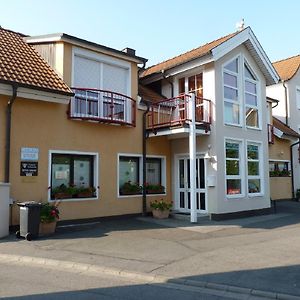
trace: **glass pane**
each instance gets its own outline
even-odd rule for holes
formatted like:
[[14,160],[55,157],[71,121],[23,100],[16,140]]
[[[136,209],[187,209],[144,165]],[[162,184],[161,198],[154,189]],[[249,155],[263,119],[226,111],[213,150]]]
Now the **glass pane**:
[[227,160],[226,163],[226,174],[229,175],[239,175],[239,161],[237,160]]
[[228,70],[233,72],[238,73],[238,59],[236,59],[227,64],[224,68]]
[[205,176],[204,163],[204,159],[200,159],[199,162],[200,160],[200,188],[205,188]]
[[184,192],[180,192],[180,208],[185,208],[185,193]]
[[194,91],[196,88],[195,75],[188,78],[188,91]]
[[182,159],[180,160],[179,161],[179,186],[180,188],[184,188],[184,183],[185,179],[184,174],[184,160]]
[[188,209],[192,208],[191,207],[191,197],[190,192],[187,193],[188,197]]
[[249,108],[246,111],[246,125],[252,127],[259,127],[258,116],[258,111],[257,109]]
[[151,185],[160,185],[161,183],[161,159],[157,158],[158,159],[152,158],[154,159],[147,159],[146,162],[146,182]]
[[224,86],[224,98],[227,99],[228,99],[236,101],[238,100],[238,91],[237,89],[231,88]]
[[201,210],[205,210],[206,209],[205,200],[205,193],[200,193],[200,208]]
[[119,170],[119,187],[121,188],[124,184],[125,183],[130,181],[131,184],[134,184],[139,183],[139,160],[138,158],[130,157],[120,157]]
[[237,76],[231,75],[224,72],[224,84],[237,88]]
[[225,102],[224,105],[225,110],[224,112],[225,116],[224,114],[225,123],[236,124],[238,125],[240,123],[239,112],[239,106],[238,104],[228,103],[230,102]]
[[190,188],[190,159],[187,159],[186,164],[187,162],[187,178],[188,188]]
[[196,194],[196,209],[199,210],[200,208],[200,200],[199,202],[200,199],[198,191]]
[[253,106],[257,106],[257,96],[251,94],[245,93],[245,96],[246,104]]
[[246,92],[253,93],[251,94],[255,94],[257,93],[256,88],[256,84],[248,81],[246,79],[245,84],[245,88]]
[[239,158],[239,144],[236,143],[226,142],[226,158]]
[[196,91],[196,96],[201,97],[203,97],[203,78],[202,73],[198,74],[196,76],[196,87],[197,93]]
[[247,145],[247,158],[250,159],[259,159],[259,146],[257,145],[253,145],[249,144],[251,145]]
[[228,179],[227,182],[227,193],[228,195],[241,194],[241,180],[239,179]]
[[91,185],[91,162],[89,158],[82,158],[78,159],[74,159],[74,185],[77,187],[84,187],[84,188],[92,186]]
[[57,155],[53,155],[52,164],[52,188],[54,188],[59,186],[63,184],[68,187],[70,183],[70,158],[66,156]]
[[259,162],[257,162],[249,161],[248,164],[248,175],[259,175]]
[[249,179],[248,182],[248,192],[251,193],[257,193],[261,192],[260,179]]
[[252,72],[246,64],[244,64],[244,71],[245,77],[253,80],[257,80],[256,79]]
[[196,189],[200,188],[199,187],[199,159],[196,159]]
[[185,78],[180,78],[178,84],[179,82],[179,94],[181,94],[185,93]]

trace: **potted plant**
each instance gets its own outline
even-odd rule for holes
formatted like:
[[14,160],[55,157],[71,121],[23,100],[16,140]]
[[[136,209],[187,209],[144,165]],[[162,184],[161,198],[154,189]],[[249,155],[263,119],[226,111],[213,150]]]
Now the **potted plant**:
[[46,203],[42,203],[41,207],[40,216],[40,221],[39,234],[42,235],[47,235],[51,234],[55,232],[57,220],[59,219],[59,212],[58,208],[59,202],[55,202],[54,204]]
[[154,218],[161,219],[168,218],[169,216],[170,210],[172,207],[172,202],[167,202],[162,199],[161,200],[157,200],[150,202],[150,206],[152,209],[152,213]]
[[79,198],[88,198],[95,197],[95,193],[96,191],[95,187],[80,187],[82,188],[78,188],[77,191],[76,196]]
[[165,192],[165,187],[160,184],[150,184],[146,183],[145,186],[147,195],[148,194],[160,194]]
[[133,183],[130,181],[127,182],[126,181],[120,189],[120,195],[131,195],[140,194],[142,191],[142,187],[137,183]]

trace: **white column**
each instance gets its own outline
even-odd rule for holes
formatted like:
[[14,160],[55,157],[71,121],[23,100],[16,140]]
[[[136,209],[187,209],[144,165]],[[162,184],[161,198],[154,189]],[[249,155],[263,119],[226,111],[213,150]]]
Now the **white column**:
[[9,204],[10,184],[6,183],[0,183],[0,238],[4,237],[8,235],[9,235]]
[[195,94],[191,92],[190,96],[191,96],[188,101],[189,113],[189,119],[191,120],[189,124],[189,147],[190,169],[190,199],[191,203],[190,216],[191,223],[195,223],[197,222],[196,199],[196,136],[195,113]]

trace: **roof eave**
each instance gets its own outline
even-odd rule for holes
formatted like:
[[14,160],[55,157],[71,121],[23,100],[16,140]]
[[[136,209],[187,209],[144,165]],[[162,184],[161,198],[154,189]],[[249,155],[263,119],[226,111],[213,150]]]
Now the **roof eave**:
[[87,47],[91,47],[110,52],[118,55],[128,60],[133,61],[137,63],[145,63],[149,60],[147,59],[139,56],[131,55],[125,52],[99,44],[82,39],[74,36],[63,33],[55,33],[57,34],[53,34],[38,36],[36,36],[24,38],[27,43],[31,44],[35,44],[52,43],[62,41],[60,42],[65,42],[79,46]]
[[12,85],[16,85],[15,86],[27,88],[35,90],[47,92],[71,97],[75,95],[74,94],[72,91],[69,92],[61,90],[54,89],[43,87],[38,86],[24,83],[13,81],[6,80],[0,79],[0,83]]

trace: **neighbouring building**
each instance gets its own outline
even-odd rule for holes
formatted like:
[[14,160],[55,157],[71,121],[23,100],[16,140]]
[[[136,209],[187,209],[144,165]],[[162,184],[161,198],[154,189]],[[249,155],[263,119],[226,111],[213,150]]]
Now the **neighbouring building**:
[[[300,133],[300,73],[299,69],[300,63],[300,54],[280,61],[274,62],[273,65],[280,77],[280,81],[276,84],[271,85],[267,87],[267,96],[274,98],[279,100],[278,104],[273,110],[273,115],[280,121],[289,127],[296,133]],[[291,160],[292,158],[293,190],[294,194],[300,187],[300,174],[299,151],[299,137],[294,135]],[[296,195],[292,195],[293,198]]]

